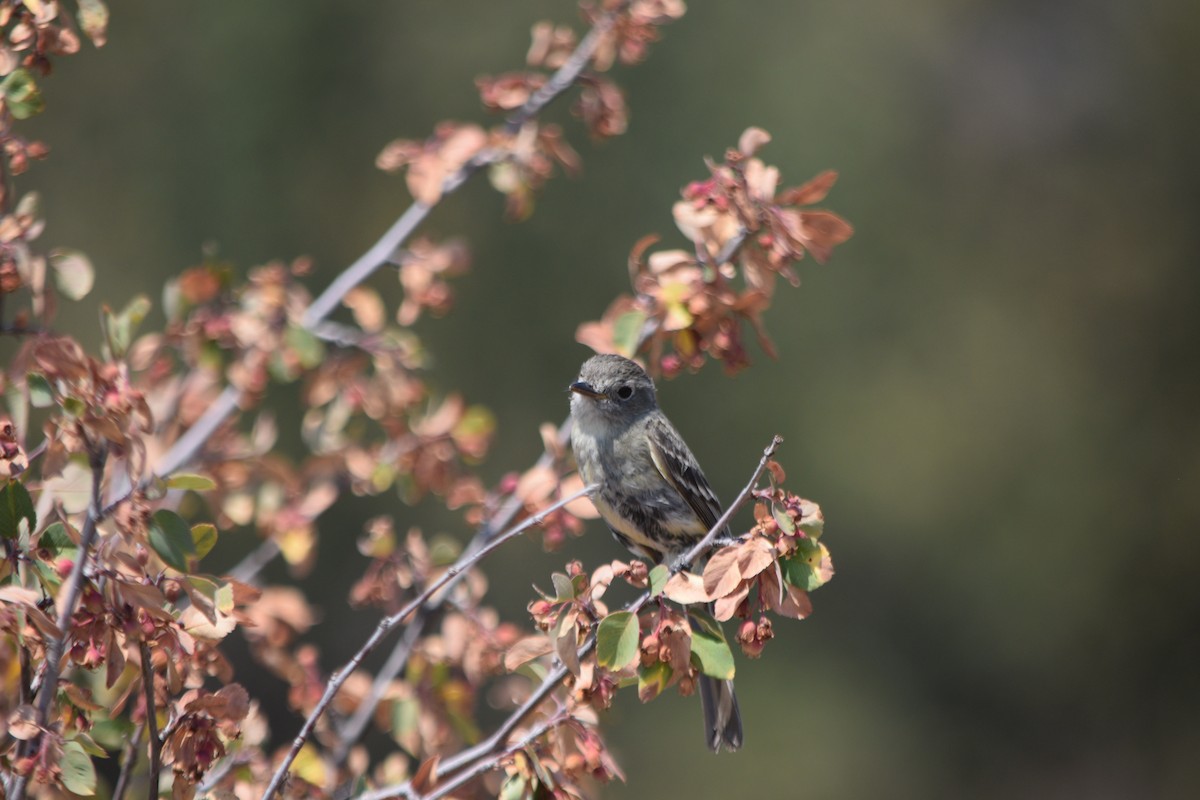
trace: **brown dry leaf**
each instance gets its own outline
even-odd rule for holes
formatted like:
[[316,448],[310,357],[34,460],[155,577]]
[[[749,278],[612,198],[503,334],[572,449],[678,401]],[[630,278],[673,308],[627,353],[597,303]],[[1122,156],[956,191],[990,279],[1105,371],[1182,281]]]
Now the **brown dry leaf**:
[[718,598],[730,593],[735,589],[742,579],[739,567],[739,546],[729,546],[718,551],[709,559],[703,574],[703,582],[705,590],[711,598]]
[[549,638],[544,635],[531,635],[517,642],[505,653],[504,660],[505,669],[510,672],[514,671],[523,664],[550,653],[553,648]]
[[36,723],[37,711],[31,704],[23,704],[15,709],[9,716],[7,720],[8,729],[7,733],[16,739],[24,741],[31,739],[38,735],[40,728]]
[[784,582],[782,588],[776,573],[772,571],[763,574],[760,595],[771,610],[783,616],[795,619],[803,619],[812,613],[812,605],[808,593],[803,590]]
[[706,590],[703,578],[699,575],[688,572],[680,572],[670,577],[663,589],[663,595],[672,601],[682,604],[690,604],[710,601],[712,598]]
[[440,755],[435,755],[430,758],[422,762],[411,781],[412,790],[419,795],[423,794],[437,782],[437,769],[440,759]]
[[378,292],[366,287],[358,286],[348,292],[343,300],[343,304],[350,309],[357,324],[365,331],[373,333],[382,330],[386,322],[387,317],[383,302]]
[[[580,519],[594,519],[599,517],[599,513],[589,497],[585,495],[568,503],[564,508],[570,514]],[[561,481],[559,489],[562,495],[567,496],[583,489],[584,484],[579,473],[573,473]]]
[[822,264],[827,262],[835,246],[848,240],[853,235],[853,227],[838,215],[827,211],[800,212],[800,217],[804,233],[805,244],[816,260]]
[[514,493],[516,497],[526,504],[539,504],[548,498],[558,484],[558,476],[552,468],[545,466],[534,466],[524,473],[519,479]]
[[771,141],[772,138],[769,133],[762,129],[757,127],[749,127],[740,135],[738,143],[738,150],[745,156],[754,156],[761,148]]
[[838,172],[829,170],[821,173],[807,182],[798,187],[787,189],[777,198],[777,202],[783,205],[806,205],[821,202],[832,188],[838,177]]
[[32,589],[9,585],[0,588],[0,601],[22,605],[29,616],[30,620],[44,636],[57,638],[62,635],[57,626],[39,607],[40,594]]
[[738,557],[739,569],[743,579],[753,578],[775,563],[775,551],[771,543],[765,538],[756,536],[743,543],[738,549],[739,553]]
[[713,617],[719,621],[725,621],[731,619],[735,614],[739,607],[749,594],[751,586],[751,582],[742,582],[729,594],[716,598],[713,603]]

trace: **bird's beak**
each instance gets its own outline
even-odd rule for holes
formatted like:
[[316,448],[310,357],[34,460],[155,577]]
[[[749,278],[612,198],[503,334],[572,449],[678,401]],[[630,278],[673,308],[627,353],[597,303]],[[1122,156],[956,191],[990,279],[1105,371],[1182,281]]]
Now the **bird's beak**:
[[578,381],[573,383],[568,387],[569,391],[594,399],[604,396],[595,390],[591,385],[583,381]]

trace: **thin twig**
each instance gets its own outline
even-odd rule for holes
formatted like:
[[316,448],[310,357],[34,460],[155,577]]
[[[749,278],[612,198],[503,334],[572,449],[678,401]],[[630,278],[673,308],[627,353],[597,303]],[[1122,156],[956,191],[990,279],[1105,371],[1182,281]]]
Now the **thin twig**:
[[282,551],[274,538],[264,540],[258,547],[242,559],[229,573],[229,577],[240,582],[247,582],[251,580]]
[[765,449],[758,465],[752,477],[725,512],[702,539],[671,566],[672,572],[678,572],[689,567],[698,557],[709,549],[719,533],[723,531],[737,511],[748,501],[758,482],[774,454],[783,441],[782,436],[774,435],[770,443]]
[[[598,21],[555,74],[506,120],[506,129],[511,135],[515,133],[576,81],[590,62],[603,37],[611,29],[617,15],[629,3],[623,3]],[[335,752],[335,763],[342,763],[351,747],[362,735],[387,686],[404,667],[413,642],[418,638],[424,624],[425,614],[413,620],[404,638],[396,646],[384,667],[377,676],[368,695],[340,731],[338,746]],[[510,523],[523,506],[523,502],[514,495],[477,533],[464,551],[468,555],[487,544],[495,533]],[[443,195],[455,188],[484,164],[475,164],[473,158],[443,185]],[[569,419],[560,426],[559,440],[563,442],[569,437],[570,423]],[[538,461],[534,468],[551,466],[553,454],[545,453]],[[246,572],[240,563],[234,572],[240,576]],[[400,245],[398,243],[387,256],[388,262]],[[322,299],[318,298],[309,309],[317,308]],[[355,263],[346,272],[356,269]]]
[[149,648],[145,642],[141,642],[139,646],[142,664],[141,668],[146,700],[146,721],[149,731],[149,779],[148,796],[149,800],[155,800],[158,796],[159,775],[161,770],[161,748],[162,742],[159,737],[157,726],[154,679]]
[[111,800],[123,800],[130,776],[136,763],[138,750],[137,745],[145,729],[146,724],[144,721],[136,726],[132,735],[126,742],[122,757],[120,774],[112,795]]
[[[361,737],[375,710],[392,681],[404,668],[413,646],[423,632],[423,627],[431,612],[436,611],[440,604],[434,599],[424,605],[421,611],[407,626],[404,637],[398,642],[386,662],[377,675],[370,691],[339,731],[338,744],[334,753],[334,762],[341,765],[354,743]],[[470,556],[489,543],[497,532],[504,529],[524,506],[524,501],[514,493],[505,502],[478,530],[463,552],[465,556]],[[545,452],[531,469],[536,470],[549,468],[555,460],[553,452]],[[565,446],[570,434],[570,419],[559,428],[557,439],[560,446]],[[449,592],[443,592],[441,597],[449,597]]]
[[[303,327],[314,333],[322,330],[321,324],[348,292],[385,264],[390,263],[394,255],[436,205],[415,201],[371,248],[336,277],[308,308],[302,320]],[[509,134],[514,134],[577,81],[595,53],[602,39],[612,27],[618,14],[627,6],[626,1],[600,18],[566,61],[526,103],[506,119],[505,128]],[[156,467],[154,474],[163,478],[192,459],[207,440],[236,408],[241,399],[241,391],[230,386],[193,426],[173,444]],[[495,162],[499,157],[496,152],[489,150],[478,154],[444,180],[440,198],[446,198],[481,169]],[[116,505],[128,498],[127,493],[112,504]]]
[[532,728],[527,734],[503,750],[495,759],[477,764],[472,767],[459,773],[454,779],[437,785],[434,791],[422,797],[421,800],[438,800],[473,780],[484,773],[497,767],[501,761],[530,746],[550,731],[568,721],[571,716],[567,713],[560,711]]
[[[499,758],[493,754],[504,750],[506,740],[520,725],[527,716],[535,711],[570,673],[566,666],[560,665],[550,672],[534,692],[486,740],[439,763],[439,773],[443,779],[455,772],[454,785],[460,786],[459,776],[468,772],[474,777],[498,765]],[[782,437],[775,435],[764,451],[760,461],[746,485],[703,538],[671,568],[677,572],[691,563],[708,549],[734,516],[749,500],[770,460],[782,442]],[[414,796],[410,781],[362,794],[358,800],[379,800],[400,795]],[[652,598],[648,590],[623,609],[636,614]],[[585,657],[595,645],[594,631],[578,650],[579,659]],[[435,794],[423,799],[430,800],[441,795]]]
[[288,754],[278,766],[261,799],[268,800],[278,791],[292,763],[326,709],[349,676],[357,669],[364,659],[394,627],[420,608],[431,597],[507,541],[544,521],[545,516],[596,489],[597,485],[589,485],[553,504],[541,512],[500,535],[473,554],[464,554],[436,580],[430,583],[421,593],[398,612],[382,619],[373,633],[346,665],[331,677],[321,698],[310,713],[294,740]]
[[[82,527],[78,554],[67,581],[66,590],[57,621],[58,635],[51,639],[47,648],[44,669],[38,694],[35,721],[39,730],[45,730],[48,722],[52,703],[56,695],[61,669],[61,663],[70,627],[70,622],[82,591],[84,567],[90,555],[93,542],[97,534],[97,525],[103,514],[101,507],[101,486],[107,453],[104,449],[97,449],[91,454],[92,484],[91,502]],[[23,800],[27,780],[27,776],[19,776],[11,785],[9,795],[12,800]],[[36,748],[39,736],[26,742],[25,754]]]

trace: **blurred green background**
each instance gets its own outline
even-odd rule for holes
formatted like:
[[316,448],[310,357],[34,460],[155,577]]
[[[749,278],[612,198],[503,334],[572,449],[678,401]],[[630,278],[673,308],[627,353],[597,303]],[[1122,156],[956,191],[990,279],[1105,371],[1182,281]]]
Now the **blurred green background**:
[[[822,503],[838,573],[807,622],[781,625],[763,660],[739,662],[738,681],[747,733],[744,752],[711,758],[702,746],[698,702],[670,697],[645,707],[624,695],[604,720],[629,782],[605,788],[604,797],[727,797],[751,788],[762,797],[1182,798],[1200,796],[1200,595],[1193,577],[1200,559],[1200,324],[1197,257],[1200,5],[1190,2],[871,0],[864,2],[696,3],[639,68],[617,71],[633,113],[628,135],[596,148],[560,105],[552,109],[586,159],[582,178],[552,182],[527,223],[504,223],[501,199],[479,179],[436,211],[426,231],[467,237],[476,259],[451,316],[418,325],[437,360],[430,380],[495,410],[500,432],[483,472],[489,480],[529,464],[541,450],[536,425],[565,415],[564,387],[586,354],[572,333],[627,287],[625,256],[638,237],[656,231],[678,246],[669,211],[679,189],[753,123],[775,136],[763,155],[794,184],[830,167],[842,175],[827,203],[858,228],[830,265],[802,264],[803,287],[781,291],[767,321],[781,352],[730,381],[717,366],[660,386],[660,398],[724,498],[735,495],[772,433],[783,434],[790,487]],[[571,2],[326,3],[206,1],[115,7],[109,47],[65,60],[44,87],[49,111],[27,125],[53,149],[18,185],[42,191],[48,226],[42,244],[84,249],[98,265],[98,290],[63,326],[94,341],[97,303],[119,304],[197,261],[207,241],[243,268],[277,257],[314,256],[314,292],[371,243],[408,204],[403,182],[373,169],[374,154],[394,136],[423,138],[440,119],[482,120],[472,79],[521,67],[533,21],[578,22]],[[430,504],[410,510],[393,498],[342,501],[324,522],[319,571],[303,582],[324,609],[314,636],[330,669],[373,627],[375,615],[347,610],[344,597],[365,563],[351,542],[373,513],[465,537],[460,521]],[[512,545],[491,563],[496,602],[512,616],[568,557],[591,563],[623,555],[599,523],[549,557],[533,540]],[[270,704],[279,741],[298,726],[278,685],[245,664],[239,677]],[[232,564],[253,542],[229,534],[211,560]],[[398,302],[394,276],[372,282]]]

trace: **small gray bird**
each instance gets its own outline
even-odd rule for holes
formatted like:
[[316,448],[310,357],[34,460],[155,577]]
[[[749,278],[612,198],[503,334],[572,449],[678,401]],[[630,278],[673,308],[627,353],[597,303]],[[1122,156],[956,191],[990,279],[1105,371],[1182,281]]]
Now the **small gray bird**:
[[[722,509],[691,451],[657,405],[654,383],[637,363],[617,355],[596,355],[583,364],[577,381],[571,384],[572,445],[584,483],[599,485],[590,498],[618,541],[633,553],[659,563],[673,564],[701,539],[721,517]],[[706,744],[716,753],[724,746],[733,752],[743,744],[743,730],[732,680],[716,680],[701,674],[699,684],[704,715]]]

